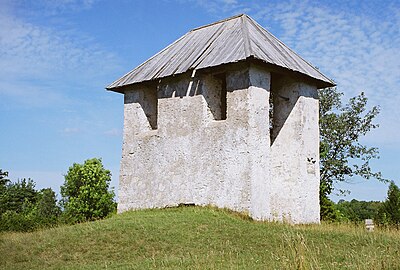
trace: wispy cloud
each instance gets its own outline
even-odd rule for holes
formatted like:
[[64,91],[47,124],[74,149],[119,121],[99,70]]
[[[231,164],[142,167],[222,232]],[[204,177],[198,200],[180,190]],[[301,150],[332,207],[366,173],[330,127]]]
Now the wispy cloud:
[[[32,9],[40,9],[42,14],[49,16],[55,15],[63,13],[68,13],[84,11],[90,9],[99,0],[37,0],[33,1],[24,1],[20,2],[14,1],[13,4],[19,8],[23,8],[27,5]],[[2,0],[5,1],[12,1],[10,0]]]
[[28,82],[20,81],[8,81],[0,80],[0,99],[7,101],[2,103],[2,109],[7,110],[14,108],[15,109],[26,107],[33,108],[38,108],[59,106],[60,103],[67,104],[72,102],[70,98],[65,96],[62,92],[54,91],[54,87],[47,85],[33,85]]
[[70,135],[80,133],[83,131],[79,128],[75,127],[67,127],[63,129],[62,132],[62,133],[66,135]]
[[0,17],[0,54],[2,55],[0,63],[0,68],[9,76],[16,76],[49,78],[55,75],[59,76],[67,72],[83,72],[88,75],[94,70],[92,68],[88,70],[87,68],[94,64],[106,64],[108,61],[113,62],[113,55],[101,49],[94,43],[86,43],[81,41],[81,36],[72,34],[68,32],[63,33],[54,29],[41,27],[24,21],[9,14],[2,14]]
[[251,12],[252,8],[251,4],[240,1],[232,0],[210,0],[212,1],[206,0],[196,0],[193,2],[196,2],[200,7],[205,9],[208,12],[216,15],[220,15],[222,13],[237,14]]
[[116,136],[120,136],[122,135],[122,131],[120,129],[116,128],[113,128],[104,132],[105,135],[113,137]]
[[[48,99],[67,99],[64,83],[70,80],[72,85],[83,86],[105,75],[110,69],[115,68],[117,61],[115,56],[103,49],[97,44],[76,31],[55,29],[50,26],[42,26],[15,15],[15,5],[4,5],[4,9],[0,9],[0,71],[0,98],[11,98],[12,102],[26,104],[30,103],[34,106],[48,104],[44,102],[39,102],[38,98],[25,98],[35,93],[39,93],[36,97],[42,96],[43,100]],[[70,5],[83,5],[89,8],[93,1],[68,1],[42,1],[44,5],[52,5],[53,2],[62,7]]]
[[400,71],[400,24],[395,25],[391,20],[379,20],[355,14],[349,14],[344,11],[336,11],[328,10],[324,7],[294,2],[292,4],[280,5],[275,8],[276,14],[270,14],[275,21],[284,29],[281,37],[284,41],[310,61],[321,68],[325,72],[335,79],[344,91],[352,91],[352,94],[361,90],[369,91],[370,96],[382,98],[388,97],[385,93],[388,87],[392,89],[398,85],[400,79],[397,75]]
[[91,7],[98,0],[56,0],[58,1],[50,0],[40,0],[36,2],[38,3],[48,7],[49,8],[57,10],[61,9],[78,10],[87,9]]

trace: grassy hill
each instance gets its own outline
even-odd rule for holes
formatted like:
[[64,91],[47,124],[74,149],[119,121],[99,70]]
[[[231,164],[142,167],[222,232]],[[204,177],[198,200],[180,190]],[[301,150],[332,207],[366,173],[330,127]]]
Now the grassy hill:
[[349,225],[333,225],[327,224],[303,226],[292,226],[283,224],[256,222],[238,214],[225,210],[197,207],[180,207],[176,208],[129,212],[100,221],[61,227],[30,233],[0,233],[0,269],[147,269],[152,268],[175,269],[400,269],[400,231],[376,231],[368,234],[363,228]]

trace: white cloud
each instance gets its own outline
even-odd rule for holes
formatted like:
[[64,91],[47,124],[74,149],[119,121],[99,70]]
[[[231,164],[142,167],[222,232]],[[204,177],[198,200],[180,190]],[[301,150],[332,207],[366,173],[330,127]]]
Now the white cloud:
[[89,75],[94,69],[86,69],[94,64],[104,64],[113,59],[113,55],[102,50],[95,44],[87,44],[81,41],[81,36],[62,32],[49,28],[40,27],[15,17],[9,14],[2,14],[0,17],[0,54],[2,55],[0,63],[0,68],[7,74],[2,75],[25,77],[38,77],[50,79],[54,76],[59,76],[66,72],[84,72],[85,75]]
[[[25,1],[25,3],[20,3],[18,6],[18,3],[13,3],[18,7],[22,7],[27,4],[33,9],[41,9],[42,14],[50,16],[68,12],[78,12],[87,10],[91,8],[99,0],[36,0],[34,1]],[[2,1],[8,1],[4,0]]]
[[203,0],[198,0],[196,1],[195,1],[199,6],[203,8],[208,12],[214,14],[219,15],[222,13],[231,13],[235,15],[242,13],[250,12],[250,8],[247,3],[244,3],[240,1],[232,0],[219,0],[215,1]]
[[[79,89],[98,80],[115,68],[117,62],[115,56],[101,48],[93,41],[73,29],[61,29],[37,25],[15,14],[15,7],[5,2],[4,9],[0,9],[0,71],[0,98],[18,104],[38,106],[44,106],[52,103],[45,100],[59,100],[68,101],[68,91],[64,91],[68,82]],[[61,5],[78,5],[78,1],[68,1],[43,1],[51,3],[56,2]],[[90,7],[92,1],[84,1],[83,6]]]

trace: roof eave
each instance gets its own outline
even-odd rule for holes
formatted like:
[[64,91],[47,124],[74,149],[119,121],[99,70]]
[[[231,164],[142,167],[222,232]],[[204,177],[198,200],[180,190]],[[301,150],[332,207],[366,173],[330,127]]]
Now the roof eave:
[[[244,59],[236,62],[230,63],[224,63],[217,66],[205,67],[198,70],[203,71],[209,69],[213,69],[237,63],[242,63],[247,61],[252,62],[259,63],[265,66],[272,71],[274,71],[283,74],[288,74],[302,79],[311,84],[316,86],[318,90],[319,89],[337,86],[334,82],[325,76],[322,76],[327,80],[322,80],[311,76],[306,74],[299,71],[293,70],[286,68],[273,64],[264,61],[264,60],[256,58],[252,55]],[[126,88],[134,85],[145,84],[151,84],[155,83],[155,81],[163,79],[175,77],[183,74],[187,72],[176,74],[168,76],[161,77],[157,77],[149,80],[137,82],[132,82],[128,84],[120,85],[113,86],[114,82],[105,88],[106,90],[124,94]]]

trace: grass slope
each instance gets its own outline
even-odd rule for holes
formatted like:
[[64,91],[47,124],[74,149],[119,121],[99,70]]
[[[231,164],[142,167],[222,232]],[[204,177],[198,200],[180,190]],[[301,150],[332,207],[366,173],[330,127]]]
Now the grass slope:
[[175,269],[400,269],[400,233],[395,231],[376,231],[372,233],[365,232],[363,228],[346,225],[328,225],[292,226],[283,224],[256,222],[231,212],[212,208],[192,207],[180,207],[176,208],[127,212],[105,220],[69,226],[65,226],[31,233],[0,233],[0,269],[147,269],[152,268]]

